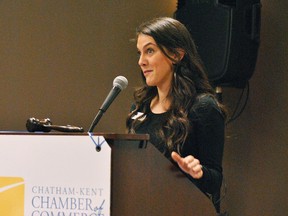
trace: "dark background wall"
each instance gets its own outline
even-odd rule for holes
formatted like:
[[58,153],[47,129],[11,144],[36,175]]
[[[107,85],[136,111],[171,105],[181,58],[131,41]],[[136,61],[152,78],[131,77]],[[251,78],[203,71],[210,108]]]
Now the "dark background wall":
[[[0,8],[0,130],[25,130],[26,120],[30,117],[42,118],[48,117],[56,124],[72,124],[80,126],[87,130],[102,103],[112,86],[113,79],[119,75],[125,75],[129,81],[129,87],[121,93],[102,118],[94,131],[123,133],[125,129],[125,119],[130,107],[133,88],[140,84],[137,56],[135,45],[131,40],[134,36],[135,27],[145,20],[160,16],[172,16],[176,8],[176,0],[162,0],[152,1],[144,0],[106,1],[102,0],[68,1],[21,1],[1,0]],[[225,146],[224,168],[227,190],[223,203],[223,209],[228,211],[232,216],[241,215],[287,215],[288,191],[286,184],[288,179],[287,110],[288,104],[287,83],[288,17],[287,13],[288,5],[287,1],[262,1],[261,43],[255,72],[250,82],[250,97],[246,108],[240,118],[227,126],[227,138]],[[233,109],[240,94],[240,89],[224,88],[223,97],[228,107]]]
[[[288,176],[288,133],[288,119],[287,115],[288,103],[288,96],[287,91],[288,81],[287,77],[288,55],[288,17],[287,11],[288,9],[288,1],[277,2],[277,4],[273,1],[262,1],[262,12],[261,41],[255,73],[250,82],[250,96],[247,108],[241,117],[235,122],[230,125],[227,130],[229,137],[225,145],[225,166],[228,189],[227,201],[232,215],[286,215],[288,211],[288,187],[286,187]],[[227,89],[226,91],[226,101],[231,102],[236,93]]]
[[2,120],[0,126],[0,130],[24,130],[27,118],[34,116],[38,118],[50,117],[54,124],[74,124],[84,127],[87,131],[91,122],[112,86],[113,79],[119,75],[125,75],[129,81],[129,88],[122,93],[112,105],[96,129],[102,131],[124,132],[125,118],[129,109],[132,89],[139,83],[139,75],[140,71],[137,66],[137,51],[130,39],[134,38],[135,27],[145,20],[155,16],[168,16],[172,14],[176,6],[175,1],[141,1],[127,0],[123,1],[87,0],[83,1],[71,0],[62,0],[60,1],[0,1],[0,50],[1,92],[0,90]]

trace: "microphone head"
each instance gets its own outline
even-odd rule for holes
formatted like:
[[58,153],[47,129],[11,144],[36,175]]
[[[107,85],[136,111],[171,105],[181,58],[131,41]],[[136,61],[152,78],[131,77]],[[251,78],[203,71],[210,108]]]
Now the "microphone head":
[[113,87],[117,87],[122,90],[126,88],[128,84],[128,80],[123,76],[117,76],[113,81]]

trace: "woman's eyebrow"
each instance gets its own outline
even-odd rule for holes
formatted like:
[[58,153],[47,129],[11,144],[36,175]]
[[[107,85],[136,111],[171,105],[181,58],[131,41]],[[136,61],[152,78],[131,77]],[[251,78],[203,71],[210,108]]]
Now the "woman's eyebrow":
[[[149,42],[143,46],[142,49],[143,49],[148,46],[150,45],[157,46],[157,45],[151,42]],[[139,51],[139,48],[138,49]]]

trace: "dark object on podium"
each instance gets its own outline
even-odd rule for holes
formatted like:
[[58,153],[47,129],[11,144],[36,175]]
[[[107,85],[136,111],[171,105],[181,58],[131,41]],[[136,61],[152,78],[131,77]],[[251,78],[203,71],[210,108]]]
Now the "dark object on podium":
[[36,131],[43,132],[49,132],[52,130],[54,130],[64,132],[84,132],[84,128],[75,126],[67,125],[68,126],[53,125],[50,119],[49,118],[41,119],[37,119],[33,117],[31,118],[29,118],[26,123],[26,127],[29,132],[38,132]]
[[254,72],[260,41],[260,35],[261,7],[260,0],[198,0],[178,0],[177,10],[175,13],[175,18],[184,24],[190,32],[197,46],[201,58],[206,66],[209,79],[215,86],[227,86],[243,88]]

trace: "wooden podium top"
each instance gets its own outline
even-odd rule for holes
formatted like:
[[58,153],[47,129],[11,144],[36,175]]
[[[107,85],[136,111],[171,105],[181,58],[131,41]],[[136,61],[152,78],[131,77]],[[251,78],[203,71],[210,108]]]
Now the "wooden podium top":
[[[102,136],[106,139],[111,140],[128,140],[135,141],[149,141],[149,134],[130,134],[118,133],[114,133],[108,132],[110,133],[100,132],[95,132],[94,131],[93,136]],[[0,131],[0,135],[50,135],[69,136],[87,136],[88,134],[88,132],[75,133],[65,132],[37,132],[19,131]]]

